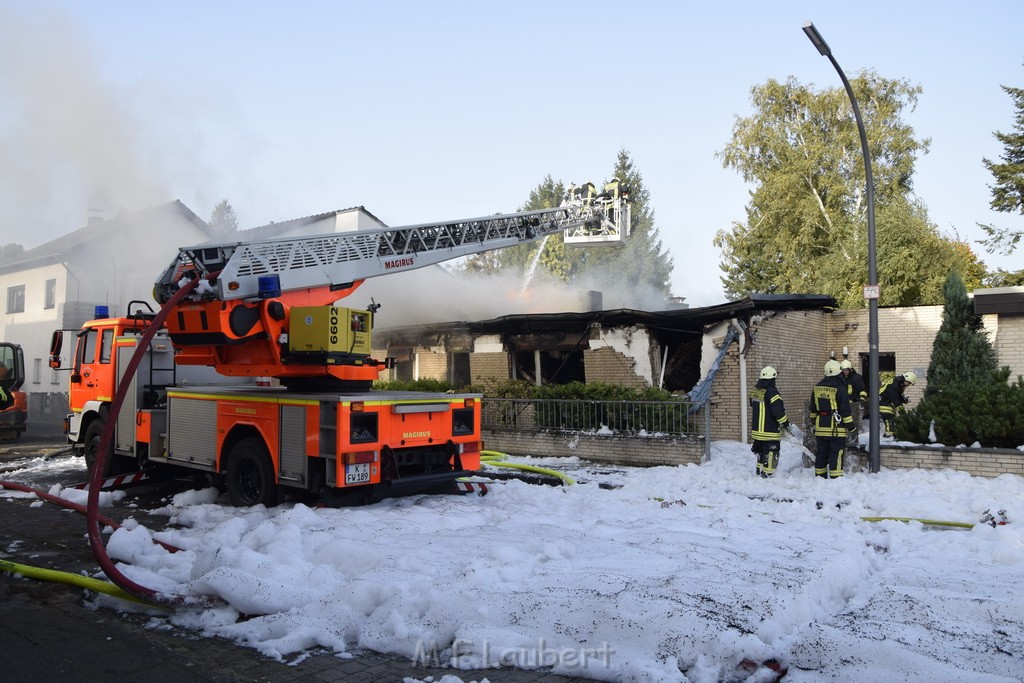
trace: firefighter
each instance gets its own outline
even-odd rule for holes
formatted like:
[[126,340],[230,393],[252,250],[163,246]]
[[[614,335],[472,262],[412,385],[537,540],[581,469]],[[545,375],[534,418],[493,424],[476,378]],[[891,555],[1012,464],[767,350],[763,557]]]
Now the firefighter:
[[853,422],[851,413],[849,395],[846,382],[842,376],[840,363],[834,359],[828,361],[824,367],[825,377],[814,386],[811,397],[811,413],[816,441],[815,475],[824,478],[837,478],[843,475],[843,457],[848,431],[852,429]]
[[756,472],[759,476],[766,478],[771,477],[775,472],[778,464],[781,442],[781,430],[789,428],[788,420],[782,398],[775,384],[777,372],[773,366],[766,366],[761,370],[760,378],[753,389],[748,393],[752,412],[752,452],[757,455]]
[[879,416],[884,424],[884,436],[892,438],[892,423],[898,408],[909,402],[909,398],[905,396],[907,387],[916,383],[916,373],[909,371],[900,375],[896,375],[882,384],[879,395]]
[[848,436],[848,444],[852,446],[857,444],[863,410],[863,404],[867,399],[868,395],[864,379],[853,367],[851,361],[844,359],[840,364],[842,374],[847,384],[849,398],[851,403],[851,412],[853,419],[853,428]]
[[840,364],[842,374],[848,386],[848,392],[850,400],[856,402],[866,401],[868,396],[865,382],[862,376],[854,370],[851,361],[847,360],[843,360]]

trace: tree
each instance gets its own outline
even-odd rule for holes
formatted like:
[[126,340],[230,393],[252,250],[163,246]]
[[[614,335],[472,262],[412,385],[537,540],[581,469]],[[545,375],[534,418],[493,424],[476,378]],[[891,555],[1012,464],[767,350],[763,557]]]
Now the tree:
[[[843,307],[865,307],[861,286],[867,282],[867,214],[864,167],[858,130],[844,88],[835,88],[817,92],[791,78],[784,83],[773,80],[751,89],[754,115],[736,120],[731,141],[718,155],[725,167],[736,170],[755,187],[746,209],[746,220],[716,234],[715,244],[722,249],[722,280],[726,293],[734,298],[757,292],[810,292],[833,295]],[[941,284],[948,272],[959,269],[970,280],[979,282],[984,271],[967,245],[943,237],[928,218],[925,206],[911,196],[915,158],[927,152],[930,141],[915,139],[913,128],[902,120],[903,110],[915,108],[921,88],[905,81],[885,79],[872,72],[864,72],[851,82],[861,107],[870,147],[874,180],[878,269],[883,305],[906,305],[941,302]]]
[[[584,283],[588,287],[598,287],[608,291],[622,291],[624,283],[629,283],[633,291],[652,288],[661,295],[668,295],[673,264],[672,258],[662,247],[659,232],[654,224],[654,213],[650,206],[650,194],[626,150],[620,150],[612,174],[629,188],[632,208],[632,229],[622,248],[603,247],[579,248],[565,245],[561,234],[553,235],[535,242],[477,255],[467,259],[466,269],[487,272],[518,270],[525,273],[537,259],[539,271],[564,283]],[[528,201],[517,210],[523,211],[557,207],[565,196],[565,185],[560,181],[555,181],[549,174],[530,194]]]
[[926,398],[968,382],[986,380],[997,367],[997,357],[984,329],[981,317],[976,314],[963,281],[956,273],[948,276],[944,284],[944,298],[943,320],[934,342],[927,374],[928,384],[925,391]]
[[19,243],[8,243],[0,246],[0,263],[4,263],[14,261],[24,253],[24,247]]
[[588,248],[581,273],[587,280],[607,292],[620,290],[626,282],[635,289],[652,289],[659,295],[668,296],[671,290],[670,281],[674,265],[671,255],[663,248],[659,231],[655,225],[655,217],[650,195],[628,152],[622,148],[618,154],[612,177],[617,178],[629,189],[632,221],[631,233],[621,249],[603,248]]
[[212,212],[208,225],[216,238],[231,238],[238,229],[238,224],[236,214],[226,198],[215,206]]
[[[983,157],[983,163],[993,176],[995,184],[990,187],[992,198],[990,205],[992,209],[999,212],[1024,214],[1024,89],[1001,86],[1013,101],[1016,110],[1012,132],[1006,133],[995,131],[994,136],[1004,145],[1000,164]],[[981,242],[990,253],[998,252],[1008,254],[1013,252],[1024,235],[1024,231],[979,224],[989,237]],[[1024,270],[1015,272],[997,271],[999,279],[1020,282],[1024,277]]]
[[943,321],[934,342],[927,374],[928,383],[922,401],[912,409],[898,415],[895,424],[895,435],[900,440],[924,443],[933,436],[941,442],[949,445],[978,443],[994,447],[1013,447],[1020,445],[1024,430],[1020,415],[1024,407],[1024,380],[1010,381],[1010,368],[997,369],[997,358],[979,317],[975,314],[964,284],[956,274],[951,274],[944,284],[944,298]]

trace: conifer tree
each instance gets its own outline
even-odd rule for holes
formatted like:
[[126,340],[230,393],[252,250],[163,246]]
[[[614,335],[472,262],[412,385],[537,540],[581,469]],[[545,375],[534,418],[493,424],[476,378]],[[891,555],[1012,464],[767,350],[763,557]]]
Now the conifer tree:
[[988,382],[997,367],[996,355],[983,327],[981,317],[975,314],[962,279],[955,272],[947,277],[944,286],[945,303],[942,322],[934,343],[927,376],[928,383],[925,393],[925,398],[940,394],[949,389],[956,390],[966,384],[979,381]]
[[[994,211],[1024,215],[1024,88],[1001,87],[1013,100],[1015,111],[1013,126],[1011,132],[994,132],[995,138],[1003,144],[1003,151],[998,163],[984,157],[983,164],[993,176],[994,184],[990,187],[992,196],[991,207]],[[1021,230],[991,225],[979,225],[989,236],[981,242],[990,253],[1012,254],[1024,234]],[[990,275],[987,283],[991,286],[1014,286],[1024,282],[1024,270],[1014,271],[999,270]]]
[[215,206],[212,212],[211,217],[208,223],[215,238],[230,238],[238,229],[238,224],[236,214],[226,198]]

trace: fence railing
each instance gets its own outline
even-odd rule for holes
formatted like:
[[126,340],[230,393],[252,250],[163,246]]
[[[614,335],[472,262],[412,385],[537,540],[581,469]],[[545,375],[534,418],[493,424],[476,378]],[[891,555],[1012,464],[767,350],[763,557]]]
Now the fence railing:
[[660,435],[705,438],[710,430],[710,417],[706,404],[686,401],[609,401],[550,399],[485,398],[483,402],[482,425],[484,429],[512,429],[530,431],[593,432],[604,430],[635,436],[639,435],[654,436]]

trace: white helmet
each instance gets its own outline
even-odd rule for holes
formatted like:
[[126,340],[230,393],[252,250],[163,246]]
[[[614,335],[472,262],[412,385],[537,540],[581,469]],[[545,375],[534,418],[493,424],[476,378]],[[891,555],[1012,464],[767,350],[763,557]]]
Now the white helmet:
[[904,379],[910,384],[915,384],[917,377],[916,373],[912,371],[908,371],[903,374]]
[[841,370],[853,369],[852,363],[848,359],[844,359],[840,364]]
[[824,369],[825,376],[836,376],[840,374],[841,370],[840,364],[837,360],[832,359],[825,364]]
[[760,377],[762,379],[775,379],[777,376],[777,372],[775,368],[771,366],[766,366],[761,370]]

